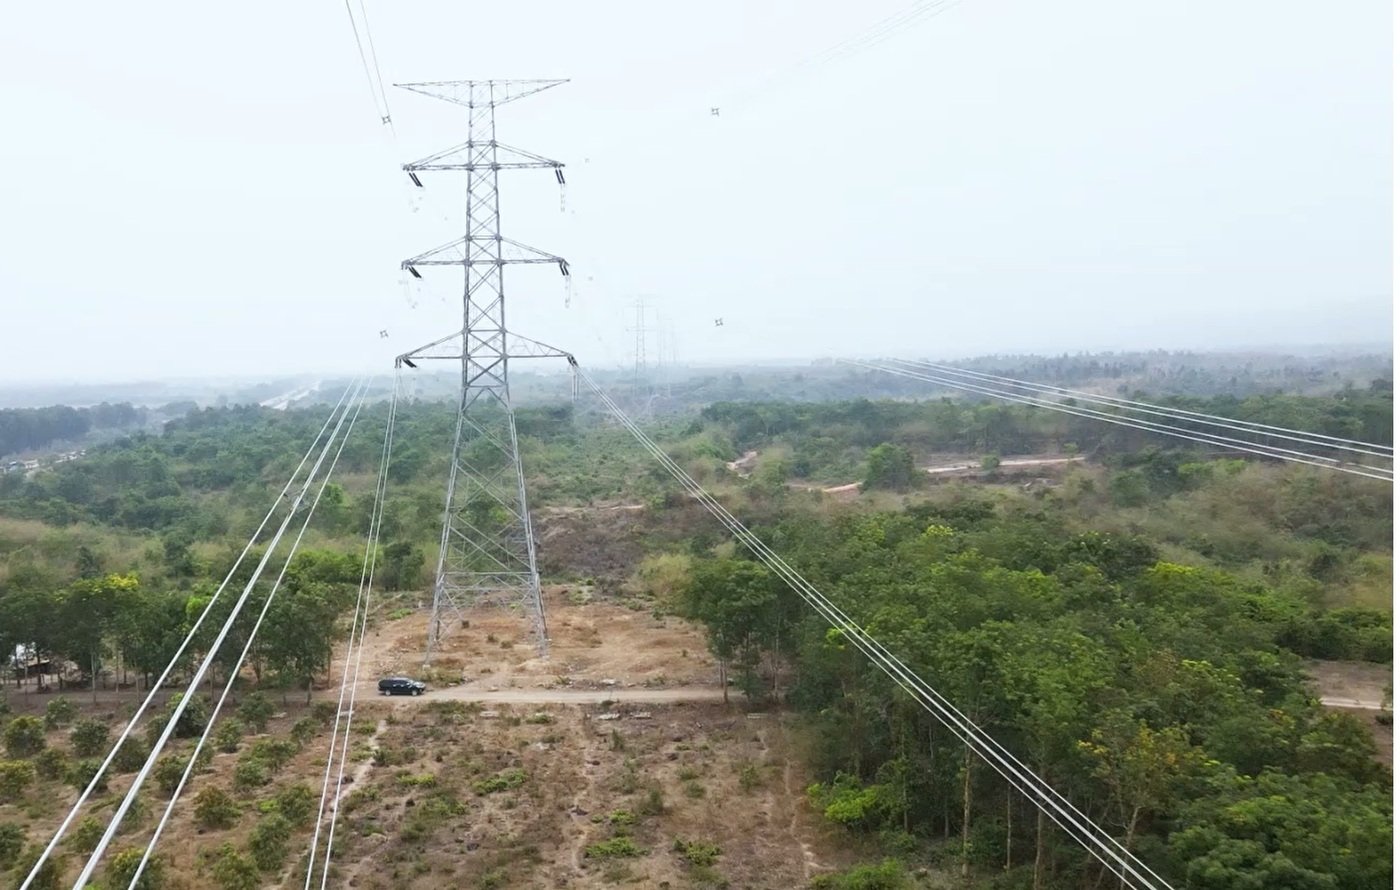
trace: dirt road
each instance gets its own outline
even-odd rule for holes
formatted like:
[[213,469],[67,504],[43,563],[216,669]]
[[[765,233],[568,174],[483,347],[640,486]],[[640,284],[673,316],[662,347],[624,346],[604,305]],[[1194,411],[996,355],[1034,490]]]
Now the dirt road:
[[[1002,470],[1016,470],[1046,466],[1062,466],[1085,461],[1083,455],[1069,457],[1041,457],[1007,458],[1001,460],[998,468]],[[921,471],[932,476],[957,475],[971,475],[983,472],[980,461],[971,459],[958,463],[923,467]],[[854,482],[846,484],[819,488],[825,494],[844,494],[858,491],[861,483]],[[797,486],[811,490],[816,486]]]
[[490,690],[465,686],[456,686],[430,690],[421,697],[409,697],[413,701],[455,700],[485,703],[536,704],[600,704],[605,702],[658,704],[671,703],[721,701],[723,697],[723,689],[707,687],[644,688],[583,690],[560,688],[517,688]]
[[1381,711],[1385,709],[1380,700],[1368,701],[1338,697],[1322,696],[1319,700],[1324,707],[1369,710]]

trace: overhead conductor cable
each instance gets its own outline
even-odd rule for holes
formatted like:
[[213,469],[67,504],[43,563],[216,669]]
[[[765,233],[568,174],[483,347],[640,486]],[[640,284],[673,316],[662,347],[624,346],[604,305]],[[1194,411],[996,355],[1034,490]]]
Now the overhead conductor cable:
[[74,803],[20,886],[20,890],[28,889],[84,804],[101,781],[117,753],[183,656],[186,650],[256,541],[279,508],[328,428],[356,384],[351,383],[341,395],[299,463],[275,499],[273,504],[194,623],[167,665],[151,687],[87,785]]
[[1019,791],[1128,886],[1161,890],[1171,886],[1064,798],[868,634],[745,527],[643,432],[587,374],[575,366],[578,374],[647,451],[750,550],[900,686]]

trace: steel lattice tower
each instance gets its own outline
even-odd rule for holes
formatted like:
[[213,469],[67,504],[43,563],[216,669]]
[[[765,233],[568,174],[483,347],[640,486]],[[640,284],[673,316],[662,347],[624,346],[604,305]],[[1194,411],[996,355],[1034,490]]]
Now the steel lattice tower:
[[570,357],[560,350],[507,331],[505,315],[504,266],[519,263],[550,263],[569,276],[566,260],[501,236],[498,179],[502,169],[551,168],[563,185],[563,163],[496,142],[495,109],[501,105],[567,82],[563,80],[498,80],[400,84],[403,88],[467,107],[468,141],[402,167],[417,186],[423,186],[418,174],[427,171],[462,171],[466,173],[466,236],[404,261],[400,266],[418,278],[420,266],[462,266],[464,274],[462,329],[396,358],[396,366],[426,359],[453,359],[461,362],[461,384],[425,659],[433,656],[449,616],[461,619],[468,608],[481,602],[520,607],[529,618],[542,656],[547,654],[548,641],[531,523],[510,392],[508,370],[510,358]]

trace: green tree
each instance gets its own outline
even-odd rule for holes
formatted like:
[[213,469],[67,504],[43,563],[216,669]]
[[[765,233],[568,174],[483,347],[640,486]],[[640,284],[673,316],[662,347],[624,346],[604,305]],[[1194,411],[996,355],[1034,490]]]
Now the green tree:
[[268,722],[275,710],[273,704],[260,692],[255,691],[244,698],[238,707],[237,714],[238,718],[255,732],[260,733],[266,732]]
[[279,594],[269,609],[262,633],[265,654],[269,665],[287,680],[304,686],[308,705],[311,700],[314,676],[329,669],[332,647],[340,635],[337,619],[344,605],[344,594],[331,584],[300,579],[297,584]]
[[7,802],[15,802],[21,799],[29,786],[35,781],[36,771],[33,764],[23,760],[11,760],[9,761],[0,761],[0,801]]
[[236,823],[241,813],[234,799],[220,788],[213,786],[206,786],[195,797],[195,820],[204,829],[227,829]]
[[[143,850],[139,848],[130,848],[116,853],[107,869],[109,879],[113,887],[130,887],[143,855]],[[135,890],[162,890],[168,885],[165,858],[157,853],[148,860],[139,880],[135,884]]]
[[109,730],[106,724],[101,721],[92,719],[85,719],[77,723],[70,733],[70,740],[75,754],[80,757],[89,757],[106,751]]
[[61,597],[58,606],[57,634],[55,640],[56,649],[75,663],[84,667],[90,675],[95,702],[98,677],[107,652],[107,641],[115,629],[114,616],[129,608],[139,599],[139,582],[134,574],[119,575],[113,574],[101,578],[81,579],[73,583]]
[[44,722],[47,729],[54,729],[71,723],[77,717],[77,708],[67,696],[60,696],[47,703],[45,710]]
[[[78,790],[86,789],[98,774],[102,762],[94,758],[77,760],[70,766],[66,779],[68,784]],[[110,770],[102,773],[93,791],[106,792],[110,774]]]
[[189,758],[184,753],[164,753],[159,757],[150,775],[155,779],[157,786],[164,795],[169,796],[175,792],[189,762]]
[[137,735],[129,735],[121,745],[111,765],[114,771],[120,773],[135,772],[143,766],[149,754],[149,748]]
[[867,489],[888,489],[898,491],[906,491],[914,485],[917,477],[913,455],[904,447],[886,442],[875,447],[868,455],[866,472],[863,487]]
[[[60,890],[65,857],[55,852],[46,859],[29,886],[31,890]],[[22,883],[25,876],[35,867],[43,853],[44,845],[36,843],[30,846],[20,857],[18,866],[13,871],[21,879],[18,883]]]
[[81,853],[90,853],[95,849],[105,831],[106,824],[92,816],[85,816],[72,831],[69,837],[70,843],[75,850]]
[[293,827],[303,827],[309,824],[314,813],[317,799],[308,784],[298,782],[283,789],[275,797],[276,808]]
[[736,661],[740,665],[742,684],[747,695],[759,694],[756,672],[764,646],[775,648],[779,645],[787,597],[780,595],[779,585],[764,566],[756,563],[732,559],[715,559],[696,562],[681,594],[683,612],[687,617],[702,622],[707,628],[710,649],[719,663],[721,683],[727,703],[729,666]]
[[291,826],[287,819],[279,813],[274,811],[262,816],[249,838],[249,850],[253,860],[262,871],[270,872],[279,869],[286,858],[291,832]]
[[6,871],[17,861],[24,846],[26,835],[22,826],[12,823],[0,824],[0,872]]
[[65,777],[69,768],[69,757],[63,750],[56,748],[46,748],[31,760],[38,775],[44,779],[55,780]]
[[46,742],[43,724],[38,718],[29,716],[20,716],[12,719],[6,727],[4,734],[4,742],[7,753],[13,758],[23,758],[35,755],[45,747]]
[[231,843],[225,842],[220,848],[214,862],[212,871],[214,879],[221,890],[255,890],[262,886],[262,879],[257,866],[252,860],[238,852]]
[[214,733],[213,741],[216,749],[222,753],[236,753],[243,738],[244,728],[242,721],[235,717],[226,717],[223,723],[219,724]]

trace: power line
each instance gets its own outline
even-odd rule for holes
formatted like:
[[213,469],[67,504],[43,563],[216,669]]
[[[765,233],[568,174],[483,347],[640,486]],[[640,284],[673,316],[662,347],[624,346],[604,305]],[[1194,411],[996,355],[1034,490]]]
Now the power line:
[[[74,886],[74,890],[79,890],[86,885],[162,751],[204,677],[270,559],[283,534],[285,533],[301,504],[349,413],[351,405],[347,403],[341,411],[333,430],[286,515],[216,637],[166,723],[146,760],[131,784],[98,843],[91,853]],[[357,401],[362,395],[365,385],[363,378],[356,382],[356,394],[351,401]]]
[[[355,611],[350,629],[334,726],[328,745],[327,762],[314,830],[309,849],[305,889],[309,890],[316,862],[317,848],[336,750],[337,737],[341,732],[341,718],[344,717],[344,730],[330,827],[327,834],[325,862],[321,886],[325,887],[329,869],[335,823],[338,818],[338,806],[348,752],[351,722],[354,711],[370,605],[392,448],[398,398],[400,393],[401,375],[395,374],[395,385],[388,412],[384,443],[367,541]],[[355,665],[353,675],[349,671],[353,652]],[[349,691],[348,707],[346,701],[347,687]],[[359,638],[356,642],[357,623]]]
[[359,27],[355,19],[350,0],[345,0],[345,7],[352,29],[366,79],[375,108],[376,116],[383,120],[385,116],[369,63],[360,34]]
[[810,70],[857,55],[896,36],[901,32],[948,11],[961,4],[962,0],[920,0],[904,10],[891,14],[860,31],[819,52],[800,60],[787,69],[778,72],[746,90],[741,90],[732,98],[725,101],[725,105],[738,104],[763,93],[784,81]]
[[679,483],[807,603],[851,640],[872,662],[969,747],[1102,864],[1117,871],[1117,878],[1125,885],[1156,890],[1170,890],[1170,885],[1051,787],[875,640],[746,528],[642,431],[590,377],[573,363],[578,374],[612,413]]
[[341,395],[292,474],[275,499],[273,504],[236,559],[168,663],[130,719],[87,785],[74,803],[20,886],[20,890],[28,889],[84,804],[98,785],[118,752],[180,661],[206,619],[212,612],[217,602],[257,540],[281,505],[343,404],[355,385],[353,381]]
[[1228,417],[1081,391],[1049,384],[1032,382],[987,373],[972,371],[925,360],[884,359],[902,365],[934,369],[957,376],[999,382],[1015,388],[1053,394],[1063,394],[1077,399],[1121,408],[1128,411],[1175,418],[1184,421],[1257,434],[1263,436],[1390,459],[1393,455],[1393,447]]
[[299,548],[321,499],[333,475],[345,446],[349,440],[363,405],[366,386],[345,433],[341,438],[330,465],[321,479],[320,485],[276,578],[249,633],[242,650],[229,672],[225,686],[216,702],[163,813],[146,845],[141,859],[128,885],[128,890],[135,890],[159,839],[173,812],[177,802],[196,766],[197,761],[231,691],[239,677],[241,669]]
[[1086,408],[1082,408],[978,385],[931,373],[922,373],[863,361],[842,359],[844,363],[897,375],[939,384],[950,388],[1059,412],[1201,443],[1224,447],[1234,450],[1385,481],[1394,481],[1389,470],[1358,464],[1344,464],[1337,460],[1214,434],[1201,432]]
[[365,29],[365,33],[370,49],[370,55],[380,96],[383,102],[384,112],[383,123],[393,128],[387,95],[384,86],[371,29],[364,0],[358,0]]

